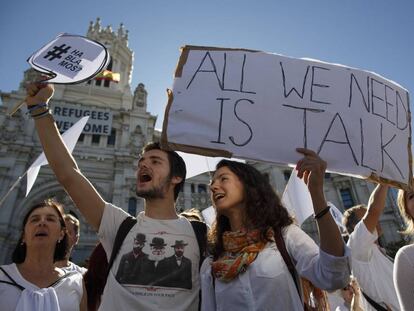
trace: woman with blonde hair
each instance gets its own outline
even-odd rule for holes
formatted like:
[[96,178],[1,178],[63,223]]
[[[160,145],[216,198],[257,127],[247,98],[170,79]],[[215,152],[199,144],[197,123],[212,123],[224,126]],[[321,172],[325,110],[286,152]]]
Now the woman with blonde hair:
[[[398,298],[401,310],[414,310],[414,297],[413,293],[414,283],[414,243],[403,247],[399,249],[396,255],[394,265],[394,283]],[[397,201],[400,211],[406,223],[407,227],[402,233],[409,235],[413,235],[414,231],[414,191],[399,190]]]

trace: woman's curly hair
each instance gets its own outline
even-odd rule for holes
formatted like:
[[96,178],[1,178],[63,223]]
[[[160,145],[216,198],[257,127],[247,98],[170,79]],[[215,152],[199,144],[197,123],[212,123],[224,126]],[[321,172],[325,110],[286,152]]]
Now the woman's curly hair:
[[[245,207],[246,205],[245,216],[245,224],[248,228],[260,230],[262,240],[267,240],[266,235],[267,229],[272,228],[276,232],[280,231],[285,227],[293,223],[293,219],[289,214],[287,210],[282,204],[280,199],[271,186],[268,180],[265,176],[252,166],[244,163],[227,160],[222,160],[216,165],[216,170],[225,167],[229,168],[239,179],[244,187]],[[209,250],[215,260],[221,256],[224,251],[223,242],[223,232],[231,230],[229,219],[225,216],[218,213],[208,236],[209,244]]]

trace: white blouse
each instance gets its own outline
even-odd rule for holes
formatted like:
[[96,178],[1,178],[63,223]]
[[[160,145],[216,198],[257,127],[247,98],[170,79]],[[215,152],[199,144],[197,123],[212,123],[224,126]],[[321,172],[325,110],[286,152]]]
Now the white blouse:
[[[211,258],[206,258],[200,270],[202,294],[202,311],[223,310],[253,311],[280,310],[303,310],[303,304],[291,275],[275,243],[268,243],[258,255],[256,259],[248,268],[246,272],[238,275],[235,279],[228,283],[222,282],[216,279],[214,286],[211,271]],[[341,257],[332,256],[322,251],[311,238],[296,225],[290,225],[284,230],[283,235],[287,250],[293,261],[298,274],[310,280],[316,286],[322,289],[333,290],[344,287],[348,284],[350,273],[350,250],[345,246],[345,255]]]
[[[25,310],[47,310],[74,311],[79,310],[83,292],[83,279],[81,273],[73,273],[61,279],[55,284],[49,288],[40,288],[22,277],[15,263],[1,266],[11,277],[16,283],[24,288],[24,290],[19,289],[13,285],[5,283],[0,283],[0,310],[4,311]],[[12,283],[10,279],[0,270],[0,280]],[[33,306],[35,302],[38,307]]]

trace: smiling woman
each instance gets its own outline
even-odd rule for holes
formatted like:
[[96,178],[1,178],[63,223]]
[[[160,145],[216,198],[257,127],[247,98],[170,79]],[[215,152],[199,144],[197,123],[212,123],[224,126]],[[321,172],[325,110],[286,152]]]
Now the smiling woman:
[[2,303],[2,310],[23,310],[28,305],[34,306],[34,310],[85,310],[86,297],[83,293],[82,275],[78,272],[70,273],[65,273],[62,269],[55,267],[55,262],[64,258],[67,251],[67,243],[68,239],[64,219],[61,212],[62,208],[58,203],[52,200],[47,200],[30,208],[23,221],[22,232],[12,256],[13,264],[0,266],[0,296]]
[[[209,245],[211,256],[204,261],[200,271],[202,294],[202,310],[303,310],[310,297],[309,292],[300,290],[303,286],[298,276],[305,278],[321,289],[331,290],[342,288],[348,284],[349,276],[349,254],[341,238],[340,233],[327,207],[323,192],[323,186],[326,164],[314,151],[298,148],[298,152],[304,155],[297,165],[298,177],[303,178],[311,194],[316,219],[320,234],[320,247],[296,225],[269,183],[268,179],[251,165],[224,159],[217,164],[210,187],[212,201],[217,213],[216,218],[209,233]],[[312,286],[318,310],[328,310],[324,294]]]

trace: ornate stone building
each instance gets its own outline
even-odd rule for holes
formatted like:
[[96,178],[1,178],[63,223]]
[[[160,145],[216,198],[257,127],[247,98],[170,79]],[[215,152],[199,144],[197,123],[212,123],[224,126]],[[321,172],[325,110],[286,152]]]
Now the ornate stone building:
[[[341,175],[327,173],[325,176],[325,183],[324,188],[326,200],[331,202],[342,212],[351,207],[358,204],[367,204],[369,197],[376,185],[364,180]],[[208,192],[208,185],[211,178],[207,172],[188,179],[185,186],[184,192],[179,198],[178,204],[180,210],[192,208],[203,209],[211,205]],[[401,242],[402,236],[398,233],[403,227],[403,223],[396,204],[397,191],[394,189],[390,189],[387,198],[386,207],[380,221],[383,234],[380,240],[384,246]],[[268,177],[270,182],[274,189],[281,197],[291,174],[291,168],[261,162],[247,161]],[[301,227],[318,242],[316,225],[311,216]]]
[[[144,84],[140,83],[135,90],[131,92],[131,80],[133,65],[133,53],[128,46],[128,33],[121,24],[117,31],[113,31],[110,26],[103,28],[98,19],[91,23],[87,32],[87,37],[103,43],[108,49],[112,58],[107,69],[120,74],[120,83],[104,80],[93,80],[77,85],[55,85],[55,94],[50,103],[60,130],[65,130],[78,120],[80,115],[90,114],[90,119],[73,153],[82,171],[94,185],[105,199],[123,208],[133,214],[143,209],[143,202],[135,194],[135,172],[138,153],[145,142],[153,140],[156,117],[147,112],[147,93]],[[5,197],[11,187],[25,172],[42,151],[32,120],[28,119],[21,109],[11,118],[6,116],[6,112],[13,106],[25,98],[24,83],[36,79],[37,73],[30,69],[26,71],[18,90],[7,93],[1,93],[0,120],[0,199]],[[0,207],[0,263],[8,262],[14,246],[20,235],[20,228],[23,216],[32,204],[49,197],[55,197],[64,203],[67,210],[77,210],[58,182],[48,166],[42,167],[35,184],[29,195],[25,198],[26,178],[22,178],[17,187],[8,194],[6,199]],[[81,219],[81,241],[74,254],[74,261],[81,261],[88,256],[97,240],[96,234],[85,222],[78,211],[77,213]]]

